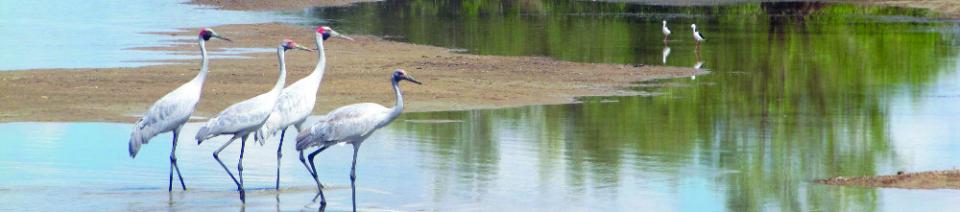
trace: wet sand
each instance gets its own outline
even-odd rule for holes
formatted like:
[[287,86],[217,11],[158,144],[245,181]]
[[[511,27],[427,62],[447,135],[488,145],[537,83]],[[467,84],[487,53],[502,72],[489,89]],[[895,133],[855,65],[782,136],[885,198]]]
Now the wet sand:
[[[216,7],[225,9],[236,10],[266,11],[271,10],[301,10],[305,8],[317,6],[342,6],[360,2],[378,1],[376,0],[293,0],[276,2],[268,1],[240,0],[191,0],[189,3]],[[942,14],[944,18],[950,18],[955,19],[960,18],[960,1],[952,0],[827,0],[827,2],[831,2],[861,4],[885,6],[889,6],[930,9]],[[686,1],[660,0],[640,0],[639,2],[650,4],[681,5],[691,5],[718,4],[713,0],[690,0]],[[752,2],[749,0],[732,0],[728,2]],[[622,1],[636,1],[634,0],[619,0]],[[811,2],[816,0],[806,0]]]
[[816,180],[817,183],[832,185],[846,185],[872,187],[901,188],[912,189],[960,189],[960,170],[954,168],[954,170],[907,173],[900,173],[895,175],[873,176],[849,177],[835,177],[826,179]]
[[[456,53],[444,48],[387,41],[373,36],[354,36],[355,42],[335,39],[326,42],[329,65],[320,91],[315,113],[319,114],[347,104],[369,101],[392,106],[394,98],[388,79],[392,70],[402,67],[425,85],[404,84],[406,111],[436,111],[493,108],[540,104],[559,104],[573,102],[576,96],[637,94],[626,90],[634,82],[654,79],[686,77],[700,72],[691,68],[578,63],[535,57],[480,56]],[[160,97],[194,77],[199,69],[199,59],[188,59],[176,64],[129,68],[32,70],[0,72],[0,121],[109,121],[132,122]],[[213,27],[217,32],[234,39],[233,43],[219,41],[207,42],[212,54],[227,48],[270,48],[269,52],[249,54],[247,59],[212,59],[202,98],[194,115],[209,117],[232,104],[267,91],[276,81],[278,72],[275,48],[283,38],[290,38],[308,47],[314,47],[313,29],[281,24],[251,24]],[[309,74],[315,66],[317,58],[315,52],[291,51],[286,54],[289,84]],[[195,37],[196,28],[174,33],[163,33],[179,44],[148,49],[169,51],[199,57]]]

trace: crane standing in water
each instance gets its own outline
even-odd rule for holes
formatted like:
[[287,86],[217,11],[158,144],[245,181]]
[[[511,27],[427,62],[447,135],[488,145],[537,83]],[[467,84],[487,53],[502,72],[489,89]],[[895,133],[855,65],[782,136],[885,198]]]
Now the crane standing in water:
[[[296,49],[307,51],[313,51],[302,46],[289,39],[285,39],[280,45],[277,50],[279,62],[279,77],[273,88],[268,92],[247,100],[232,105],[207,122],[205,126],[201,127],[195,137],[198,141],[198,145],[205,140],[221,135],[234,135],[227,142],[213,153],[213,156],[217,161],[231,177],[238,187],[240,194],[241,201],[245,202],[245,192],[243,186],[243,168],[242,164],[245,146],[245,142],[249,134],[257,130],[265,123],[274,107],[282,89],[285,83],[286,74],[284,54],[285,50]],[[241,148],[237,168],[239,177],[239,181],[234,176],[218,156],[220,152],[238,138],[241,139]]]
[[352,38],[342,35],[327,26],[321,26],[316,29],[316,39],[317,51],[319,55],[318,63],[311,74],[283,89],[276,104],[267,120],[264,124],[255,134],[254,138],[262,144],[267,139],[278,131],[281,132],[279,145],[277,151],[277,167],[276,190],[279,190],[280,172],[280,168],[282,153],[282,145],[286,130],[291,126],[295,127],[297,131],[301,130],[306,119],[312,112],[315,105],[317,93],[325,71],[326,57],[323,42],[331,37],[338,37],[352,41]]
[[168,191],[172,191],[173,172],[176,170],[182,189],[186,190],[185,184],[179,169],[175,153],[180,131],[193,113],[202,94],[202,87],[208,72],[208,60],[205,42],[213,38],[231,41],[230,39],[219,35],[211,29],[207,28],[202,28],[197,36],[201,54],[201,67],[197,76],[156,101],[142,118],[138,120],[131,134],[128,148],[130,157],[134,159],[142,145],[148,143],[151,138],[161,133],[172,132],[173,136],[170,158],[170,172],[168,184]]
[[310,165],[308,170],[316,182],[318,189],[318,194],[321,198],[321,207],[326,205],[321,186],[318,179],[314,161],[315,156],[332,145],[343,143],[352,144],[354,150],[350,176],[353,202],[353,211],[356,211],[356,194],[355,183],[356,177],[355,170],[358,150],[362,142],[366,139],[375,131],[387,125],[402,113],[403,107],[403,99],[399,84],[403,79],[418,84],[422,84],[400,68],[393,72],[391,80],[396,97],[396,102],[394,108],[387,108],[381,105],[373,103],[362,103],[344,106],[336,109],[324,116],[311,127],[300,132],[297,138],[297,149],[300,153],[300,160],[306,165],[302,152],[308,148],[315,146],[319,148],[309,155]]

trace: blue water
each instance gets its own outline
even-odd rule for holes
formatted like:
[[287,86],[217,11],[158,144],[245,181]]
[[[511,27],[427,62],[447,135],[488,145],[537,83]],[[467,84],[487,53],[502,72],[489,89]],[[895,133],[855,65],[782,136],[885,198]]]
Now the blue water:
[[[911,18],[918,12],[824,4],[796,5],[795,9],[818,9],[804,17],[779,15],[778,4],[748,4],[719,7],[660,7],[555,1],[484,1],[480,4],[396,0],[341,8],[322,8],[306,13],[319,22],[334,19],[347,33],[362,32],[400,37],[404,41],[466,49],[472,53],[503,55],[537,55],[588,62],[661,64],[687,66],[702,62],[711,74],[696,78],[638,82],[636,89],[661,94],[656,96],[589,97],[576,104],[406,114],[371,137],[360,149],[358,165],[358,206],[363,210],[444,211],[854,211],[951,211],[960,205],[960,192],[953,190],[916,190],[830,186],[811,183],[816,179],[837,176],[879,175],[907,171],[954,169],[960,160],[960,133],[955,122],[960,116],[960,43],[955,22]],[[170,134],[159,135],[144,147],[135,160],[126,155],[131,123],[2,123],[0,131],[0,210],[80,211],[235,210],[270,211],[315,210],[313,182],[299,162],[291,144],[295,133],[287,133],[281,192],[272,192],[277,142],[275,138],[264,146],[248,143],[245,161],[248,203],[241,206],[234,185],[210,154],[226,140],[225,136],[198,145],[190,139],[200,125],[192,122],[184,128],[177,153],[189,191],[166,192]],[[318,157],[318,169],[332,211],[344,211],[350,208],[349,176],[351,147],[333,147]],[[610,32],[547,30],[518,35],[508,33],[470,34],[473,27],[434,28],[428,26],[483,26],[496,32],[523,32],[516,29],[566,29],[572,26],[610,28]],[[675,19],[672,53],[664,57],[658,28],[661,13]],[[696,52],[683,27],[688,23],[702,23],[710,41]],[[240,144],[235,143],[220,155],[231,169],[235,167]],[[156,3],[189,11],[220,12],[176,4]],[[567,14],[632,14],[597,17]],[[521,47],[510,39],[518,37],[528,38]],[[594,48],[593,42],[613,42],[602,48]],[[237,49],[232,52],[260,51],[256,49]],[[475,11],[471,17],[457,11]],[[508,11],[534,11],[537,15]],[[901,20],[924,20],[918,24]]]
[[145,32],[169,32],[184,28],[197,28],[228,24],[259,23],[290,20],[290,17],[270,12],[242,12],[218,10],[185,4],[172,0],[155,1],[147,0],[116,1],[104,0],[87,1],[83,0],[66,0],[60,1],[39,0],[35,1],[0,1],[0,62],[0,70],[46,69],[51,68],[96,68],[149,65],[158,63],[142,61],[173,59],[179,58],[168,52],[129,50],[133,48],[160,46],[170,37]]

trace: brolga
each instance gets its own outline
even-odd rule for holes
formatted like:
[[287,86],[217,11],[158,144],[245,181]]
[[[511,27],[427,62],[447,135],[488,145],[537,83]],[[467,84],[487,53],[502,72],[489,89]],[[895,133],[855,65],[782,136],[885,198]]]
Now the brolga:
[[[321,208],[326,205],[322,190],[322,186],[319,181],[314,161],[316,155],[333,145],[344,143],[353,145],[353,157],[350,176],[353,206],[353,210],[356,211],[356,191],[355,187],[357,154],[360,146],[374,131],[387,125],[402,113],[403,107],[403,97],[398,83],[404,80],[418,84],[422,84],[400,68],[393,72],[391,80],[396,98],[396,102],[394,108],[387,108],[381,105],[373,103],[364,103],[349,105],[338,108],[319,118],[318,122],[298,134],[297,141],[297,149],[300,153],[300,159],[308,169],[317,184],[318,194],[321,199]],[[305,149],[316,146],[318,149],[309,154],[310,165],[305,161],[303,155]]]
[[[208,139],[221,135],[230,135],[234,136],[213,153],[213,157],[221,165],[238,187],[241,201],[245,203],[245,192],[243,186],[243,159],[246,140],[249,135],[261,127],[267,119],[276,103],[285,82],[286,74],[284,54],[285,50],[296,49],[307,51],[313,51],[295,43],[294,41],[287,39],[282,42],[277,50],[279,61],[279,77],[273,88],[268,92],[230,106],[213,118],[208,121],[198,132],[195,137],[199,144]],[[234,176],[230,170],[219,158],[219,153],[237,139],[241,139],[241,148],[237,168],[239,180]]]
[[664,42],[666,45],[669,36],[671,33],[667,26],[667,23],[664,19],[662,22],[662,32],[664,36]]
[[277,151],[277,169],[276,190],[279,190],[280,172],[280,168],[282,153],[282,145],[286,130],[291,126],[295,127],[297,131],[301,130],[306,119],[312,112],[314,108],[318,90],[324,74],[326,61],[325,52],[323,42],[332,37],[337,37],[353,41],[352,38],[342,35],[327,26],[319,26],[316,31],[316,43],[319,56],[318,62],[313,72],[304,78],[283,89],[276,104],[264,125],[256,132],[254,138],[262,144],[267,139],[278,131],[281,132],[280,141]]
[[158,100],[151,106],[146,114],[140,119],[136,123],[129,140],[129,156],[134,159],[142,145],[148,143],[151,138],[161,133],[172,132],[172,144],[170,156],[170,172],[168,184],[168,191],[172,191],[172,183],[174,170],[176,170],[182,189],[186,190],[185,184],[178,166],[175,153],[179,135],[183,125],[187,122],[194,111],[201,96],[203,84],[208,72],[208,60],[205,42],[213,38],[231,41],[230,39],[219,35],[211,29],[205,27],[199,31],[198,39],[201,55],[201,67],[198,75],[188,82],[175,89]]
[[702,35],[697,29],[695,24],[691,24],[692,31],[693,35],[693,37],[697,43],[697,47],[699,50],[700,44],[701,42],[705,40],[705,39]]

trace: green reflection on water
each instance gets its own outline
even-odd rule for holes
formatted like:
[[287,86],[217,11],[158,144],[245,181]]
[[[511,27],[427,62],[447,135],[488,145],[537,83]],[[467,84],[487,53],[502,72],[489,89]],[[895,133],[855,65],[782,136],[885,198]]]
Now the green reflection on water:
[[[554,178],[562,178],[563,188],[577,192],[599,187],[617,190],[629,178],[653,173],[667,175],[666,184],[677,190],[683,190],[685,178],[708,179],[714,196],[724,196],[723,208],[738,210],[878,210],[878,190],[871,189],[819,186],[809,182],[814,179],[833,176],[886,174],[897,159],[891,145],[889,116],[893,99],[919,99],[937,78],[954,72],[956,34],[941,32],[951,24],[923,19],[935,15],[925,10],[871,7],[817,3],[760,3],[725,6],[675,7],[571,1],[389,1],[342,8],[315,8],[313,15],[337,21],[347,31],[389,36],[402,41],[466,49],[471,53],[505,55],[543,55],[565,60],[592,62],[661,64],[663,48],[660,19],[669,19],[674,32],[669,45],[673,49],[666,65],[688,66],[701,62],[714,73],[692,82],[686,79],[639,83],[637,89],[650,90],[649,84],[670,86],[651,90],[664,95],[653,97],[605,97],[583,98],[584,104],[527,107],[487,111],[416,113],[405,115],[405,119],[438,119],[463,120],[461,124],[404,124],[406,129],[428,140],[418,147],[437,156],[423,162],[437,165],[438,175],[455,175],[468,190],[484,194],[505,162],[501,157],[512,148],[526,149],[537,167],[534,171],[545,189]],[[694,51],[688,25],[696,22],[708,39],[700,51]]]

